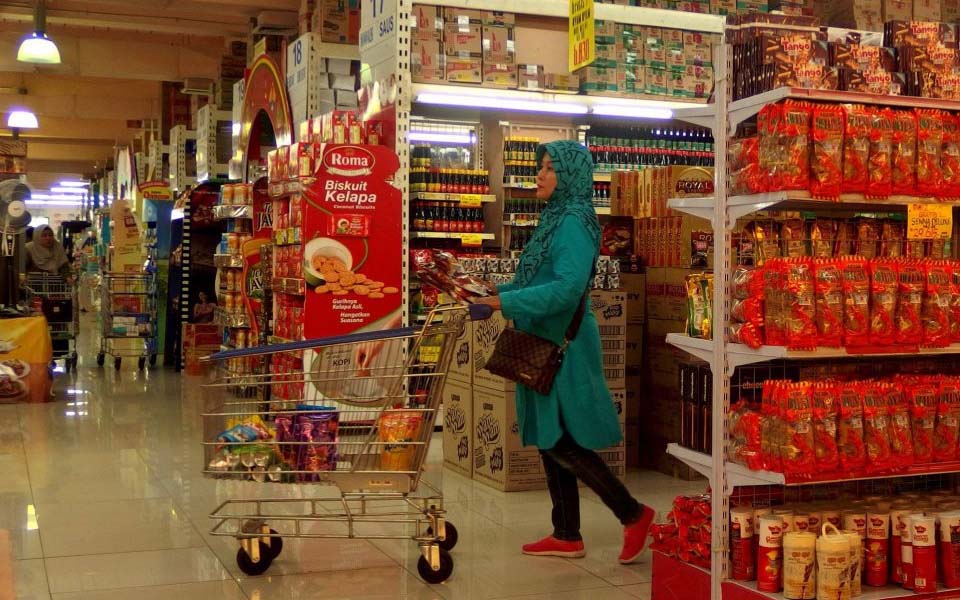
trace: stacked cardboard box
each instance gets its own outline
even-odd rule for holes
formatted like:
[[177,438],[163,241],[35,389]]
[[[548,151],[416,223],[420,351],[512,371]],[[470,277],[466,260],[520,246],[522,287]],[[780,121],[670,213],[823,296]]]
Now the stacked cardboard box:
[[[300,123],[335,110],[349,110],[356,109],[358,105],[357,91],[359,63],[346,59],[324,58],[320,50],[321,35],[317,33],[306,33],[287,48],[287,84],[294,123]],[[302,58],[298,64],[294,57],[297,52],[302,53]]]
[[360,11],[359,0],[318,0],[314,13],[311,31],[320,33],[322,41],[328,43],[339,43],[355,45],[359,44]]
[[434,6],[415,5],[412,10],[410,35],[412,39],[411,66],[413,80],[420,82],[443,82],[446,78],[445,66],[446,62],[443,50],[444,23],[441,8]]
[[714,185],[714,171],[712,167],[669,166],[671,167],[649,167],[638,170],[626,171],[614,171],[611,175],[610,201],[612,214],[640,218],[676,216],[678,213],[667,206],[668,199],[673,198],[707,196],[713,193]]
[[185,369],[188,375],[201,375],[207,372],[211,367],[212,363],[201,362],[201,358],[208,356],[220,350],[221,337],[218,326],[213,324],[184,324],[182,332],[182,358]]
[[484,10],[482,18],[482,40],[483,86],[508,89],[516,89],[518,85],[518,72],[516,58],[515,14]]
[[482,12],[478,10],[445,8],[443,12],[444,17],[443,50],[446,57],[446,81],[454,83],[483,83],[483,63]]
[[646,308],[646,275],[642,273],[624,273],[621,278],[626,299],[626,334],[624,358],[625,368],[625,389],[627,400],[625,404],[625,446],[627,467],[637,467],[640,463],[640,407],[646,396],[644,389],[644,372],[645,356],[644,327]]

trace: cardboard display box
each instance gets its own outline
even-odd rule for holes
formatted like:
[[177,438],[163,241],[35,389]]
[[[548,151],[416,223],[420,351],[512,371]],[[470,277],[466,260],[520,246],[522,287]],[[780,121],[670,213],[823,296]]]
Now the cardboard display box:
[[518,72],[515,66],[511,64],[506,64],[492,63],[484,59],[483,66],[483,81],[485,86],[503,89],[516,89],[518,85]]
[[410,33],[412,40],[420,39],[440,41],[442,37],[444,29],[444,23],[442,13],[442,8],[435,6],[415,5],[411,10],[411,22]]
[[446,75],[446,81],[452,83],[462,83],[479,84],[483,82],[482,65],[482,59],[478,58],[474,58],[464,59],[447,57],[445,67]]
[[510,26],[484,25],[482,29],[482,50],[484,62],[502,64],[514,66],[516,62],[515,28]]
[[454,342],[454,351],[447,374],[447,382],[453,382],[469,386],[473,386],[473,366],[471,360],[473,344],[473,337],[472,324],[469,320],[464,323],[462,330]]
[[432,40],[415,38],[412,40],[411,65],[412,80],[416,82],[442,82],[446,80],[445,65],[445,56],[442,49],[442,43],[438,40]]
[[442,442],[444,462],[446,466],[468,477],[472,477],[473,471],[473,394],[472,385],[451,381],[449,375],[442,394],[442,401],[444,410]]
[[544,69],[543,65],[533,64],[522,64],[517,66],[518,78],[518,85],[519,89],[536,90],[544,89]]
[[626,404],[627,402],[626,389],[611,389],[610,392],[617,410],[622,439],[620,443],[614,446],[597,451],[597,453],[611,469],[616,476],[622,479],[625,478],[627,462],[626,454],[627,450],[626,445],[626,431],[625,422],[627,411]]
[[481,58],[483,47],[482,43],[481,26],[477,25],[461,26],[455,23],[446,23],[443,37],[444,47],[444,53],[449,57],[456,57],[460,59]]
[[538,450],[533,447],[523,447],[520,438],[515,405],[515,391],[497,392],[475,388],[473,402],[474,423],[473,432],[473,467],[474,479],[502,491],[520,491],[545,489],[546,480]]
[[351,44],[355,45],[359,43],[360,12],[358,0],[319,0],[314,16],[314,20],[319,27],[314,27],[314,31],[320,31],[322,42]]

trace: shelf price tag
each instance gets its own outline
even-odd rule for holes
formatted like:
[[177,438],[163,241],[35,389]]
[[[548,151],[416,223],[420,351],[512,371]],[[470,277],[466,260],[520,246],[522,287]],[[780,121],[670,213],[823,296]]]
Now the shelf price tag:
[[482,199],[481,195],[477,194],[460,194],[460,206],[464,208],[480,208],[482,203]]
[[462,246],[469,247],[477,247],[482,246],[483,239],[482,234],[472,233],[464,233],[466,234],[461,234],[457,237],[460,237]]
[[907,220],[907,238],[913,240],[943,239],[951,237],[953,226],[952,206],[948,204],[919,204],[913,203],[908,205]]
[[595,58],[594,0],[569,0],[568,49],[568,57],[569,71],[573,71],[589,65],[594,62]]

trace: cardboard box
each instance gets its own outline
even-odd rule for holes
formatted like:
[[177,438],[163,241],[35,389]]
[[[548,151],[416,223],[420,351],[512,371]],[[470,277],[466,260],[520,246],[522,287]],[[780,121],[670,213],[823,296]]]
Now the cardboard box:
[[447,374],[447,381],[470,386],[473,386],[473,365],[471,361],[473,345],[473,322],[467,321],[454,342],[454,351]]
[[669,80],[667,70],[649,66],[645,66],[645,86],[646,94],[654,95],[667,96],[669,89]]
[[595,290],[590,293],[590,307],[598,323],[601,339],[625,339],[627,322],[626,305],[626,294],[621,291],[607,291]]
[[466,59],[447,57],[445,66],[446,74],[446,81],[453,83],[482,83],[483,79],[482,70],[482,59],[478,58],[470,58]]
[[955,23],[960,20],[960,0],[941,0],[941,5],[942,21],[949,23]]
[[626,295],[626,322],[628,326],[640,324],[644,322],[646,314],[646,283],[647,277],[645,273],[622,273],[620,274],[622,292]]
[[617,72],[616,68],[609,68],[589,66],[577,71],[577,74],[580,79],[580,88],[581,92],[617,92]]
[[457,8],[447,7],[443,9],[443,15],[445,23],[455,23],[464,26],[472,24],[478,25],[482,24],[483,16],[483,11],[475,9]]
[[597,44],[615,44],[617,36],[617,24],[611,20],[601,20],[597,19],[594,24],[595,42]]
[[446,80],[445,63],[445,56],[442,50],[441,41],[415,38],[412,40],[411,63],[411,74],[414,82],[442,82]]
[[[621,64],[618,69],[618,86],[619,90],[629,94],[646,94],[646,89],[645,68],[641,65],[629,65]],[[634,213],[625,213],[621,212],[615,214],[630,214],[632,217]]]
[[543,65],[531,64],[522,64],[517,66],[518,80],[518,88],[530,90],[539,90],[543,89],[545,84],[544,77],[544,69]]
[[442,439],[444,463],[448,467],[468,477],[472,477],[473,471],[473,454],[472,450],[473,436],[473,395],[472,386],[451,381],[449,375],[442,394],[444,414]]
[[617,68],[618,58],[618,45],[611,45],[597,44],[595,47],[595,60],[590,66],[592,67]]
[[614,474],[621,479],[625,478],[627,464],[626,455],[626,427],[625,429],[627,410],[627,395],[625,389],[621,388],[619,389],[611,389],[610,392],[617,411],[621,435],[622,438],[620,443],[608,448],[597,450],[597,454],[601,457]]
[[[914,0],[913,3],[912,19],[918,21],[938,22],[943,20],[943,13],[941,7],[941,0]],[[899,20],[897,19],[889,19],[892,20]]]
[[508,326],[509,322],[498,312],[488,319],[471,323],[473,336],[471,362],[473,366],[472,382],[475,388],[482,388],[489,391],[502,392],[514,390],[513,382],[493,374],[482,368],[493,352],[497,340],[504,329]]
[[648,268],[646,275],[646,295],[647,301],[646,314],[647,322],[654,320],[669,320],[681,322],[681,327],[675,331],[679,333],[683,331],[682,323],[685,317],[686,299],[685,282],[686,276],[690,274],[690,269],[684,268],[660,267],[662,268]]
[[497,26],[483,25],[482,30],[482,50],[484,62],[503,64],[512,66],[516,64],[515,30],[513,26]]
[[659,69],[663,69],[667,68],[668,59],[666,46],[659,44],[657,45],[646,45],[644,48],[644,65],[651,68]]
[[414,5],[411,11],[411,21],[410,34],[412,39],[422,39],[438,41],[442,39],[444,28],[443,12],[442,8],[436,6]]
[[486,87],[490,87],[504,89],[516,89],[518,85],[518,76],[517,69],[511,64],[497,64],[488,62],[484,59],[483,66],[483,82]]
[[580,83],[580,79],[578,75],[562,73],[544,73],[544,86],[546,90],[573,93],[579,92]]
[[882,0],[881,7],[881,12],[882,16],[885,21],[909,21],[913,19],[913,8],[914,0]]
[[358,0],[318,0],[317,11],[315,15],[319,14],[320,27],[315,29],[320,31],[322,42],[351,44],[355,45],[359,43],[360,12]]
[[483,25],[505,25],[512,26],[516,24],[516,15],[513,13],[497,11],[483,11],[482,18]]
[[482,28],[478,25],[459,26],[455,23],[447,23],[444,28],[443,47],[445,55],[462,59],[471,58],[480,58],[482,54]]
[[475,480],[503,491],[515,491],[538,490],[546,487],[546,480],[538,450],[533,447],[522,447],[515,405],[515,391],[496,391],[474,388],[473,407],[473,475]]

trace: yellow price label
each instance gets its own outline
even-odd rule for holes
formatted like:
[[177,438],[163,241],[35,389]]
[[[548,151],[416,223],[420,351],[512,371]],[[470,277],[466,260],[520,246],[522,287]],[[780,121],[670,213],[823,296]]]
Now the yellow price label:
[[569,0],[568,45],[568,65],[571,72],[589,65],[595,61],[595,54],[594,0]]
[[460,194],[460,206],[464,208],[480,208],[482,204],[482,196],[478,194]]
[[470,233],[466,234],[460,234],[459,236],[461,239],[462,246],[471,247],[477,247],[482,246],[483,239],[482,234]]
[[953,207],[948,204],[909,204],[907,216],[907,238],[913,240],[943,239],[948,238],[952,235],[953,223]]
[[421,363],[431,364],[439,362],[440,354],[440,346],[421,346],[419,349],[419,359]]

